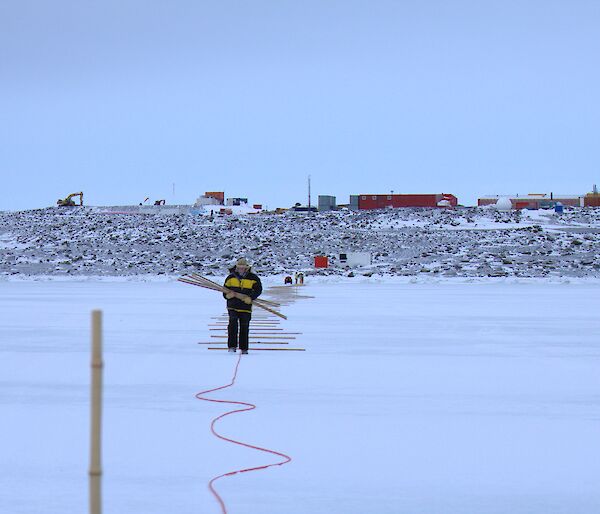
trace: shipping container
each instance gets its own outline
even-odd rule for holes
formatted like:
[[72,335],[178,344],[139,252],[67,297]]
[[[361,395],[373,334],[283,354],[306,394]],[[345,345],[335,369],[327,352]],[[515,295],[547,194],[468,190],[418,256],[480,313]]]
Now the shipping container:
[[228,198],[226,202],[227,207],[228,206],[238,206],[247,205],[248,203],[248,199],[246,198],[234,197],[232,198]]
[[326,256],[315,256],[314,259],[314,267],[317,268],[327,268],[328,266],[328,257]]
[[452,207],[456,207],[458,203],[457,198],[451,194],[394,194],[384,195],[380,194],[372,195],[363,195],[358,195],[358,208],[362,210],[369,209],[397,208],[404,207],[425,207],[438,208],[438,203],[446,199]]
[[318,195],[318,210],[323,211],[336,210],[336,197],[328,195]]
[[600,207],[600,194],[589,194],[584,197],[584,206],[589,207]]
[[339,254],[339,263],[350,267],[365,266],[372,264],[372,257],[371,253],[367,252],[347,252]]
[[224,192],[205,192],[204,196],[214,198],[218,200],[221,204],[224,204],[225,199]]

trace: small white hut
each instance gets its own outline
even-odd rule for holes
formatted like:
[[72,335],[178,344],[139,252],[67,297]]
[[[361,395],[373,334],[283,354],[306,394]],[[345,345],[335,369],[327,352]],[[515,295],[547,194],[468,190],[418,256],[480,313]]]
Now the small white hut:
[[350,267],[368,266],[372,264],[372,257],[371,253],[367,252],[348,252],[344,253],[339,253],[339,261],[340,263]]

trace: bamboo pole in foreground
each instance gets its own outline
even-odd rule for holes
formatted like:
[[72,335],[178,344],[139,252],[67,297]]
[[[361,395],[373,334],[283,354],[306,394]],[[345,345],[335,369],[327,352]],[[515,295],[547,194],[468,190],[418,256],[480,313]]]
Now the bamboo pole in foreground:
[[101,477],[102,473],[101,462],[101,429],[102,407],[102,371],[103,367],[102,352],[102,311],[95,309],[92,313],[92,349],[91,372],[92,376],[91,393],[91,429],[90,452],[89,485],[89,500],[90,514],[101,514]]

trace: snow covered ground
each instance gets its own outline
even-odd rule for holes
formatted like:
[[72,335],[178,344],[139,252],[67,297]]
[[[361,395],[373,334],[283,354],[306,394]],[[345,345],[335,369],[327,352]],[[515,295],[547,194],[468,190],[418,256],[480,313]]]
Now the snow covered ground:
[[[503,279],[469,282],[465,279],[365,278],[313,278],[299,292],[306,296],[283,308],[289,319],[280,325],[287,331],[302,332],[293,343],[307,352],[252,352],[241,359],[236,385],[211,396],[254,403],[258,409],[226,418],[217,428],[227,436],[288,454],[293,460],[284,466],[228,477],[215,483],[230,514],[393,514],[588,514],[600,511],[600,373],[599,283]],[[271,463],[273,457],[218,440],[209,432],[210,421],[227,408],[195,399],[195,393],[230,382],[238,357],[197,344],[210,338],[209,323],[224,311],[222,299],[212,292],[171,281],[80,281],[0,281],[0,512],[8,514],[58,514],[87,512],[90,309],[102,308],[105,322],[104,512],[129,514],[220,513],[219,506],[206,487],[212,477],[231,470]]]

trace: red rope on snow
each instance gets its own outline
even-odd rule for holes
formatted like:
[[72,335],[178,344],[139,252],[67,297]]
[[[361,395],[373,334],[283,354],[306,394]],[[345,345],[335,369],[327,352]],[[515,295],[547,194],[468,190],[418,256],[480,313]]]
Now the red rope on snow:
[[227,514],[227,510],[223,500],[214,487],[214,483],[223,477],[232,476],[236,474],[266,469],[271,467],[284,465],[292,460],[288,455],[276,451],[235,440],[224,436],[218,433],[215,429],[215,425],[219,420],[236,413],[248,411],[255,409],[256,405],[244,402],[228,400],[221,400],[206,398],[203,395],[231,387],[235,384],[236,379],[241,360],[241,353],[236,364],[231,382],[225,385],[212,389],[200,392],[195,395],[197,399],[217,403],[225,403],[235,405],[241,405],[245,408],[236,409],[229,411],[214,418],[211,423],[211,431],[216,437],[225,441],[245,447],[275,455],[283,458],[284,460],[274,463],[261,466],[235,470],[213,477],[208,484],[209,489],[220,505],[223,514]]

